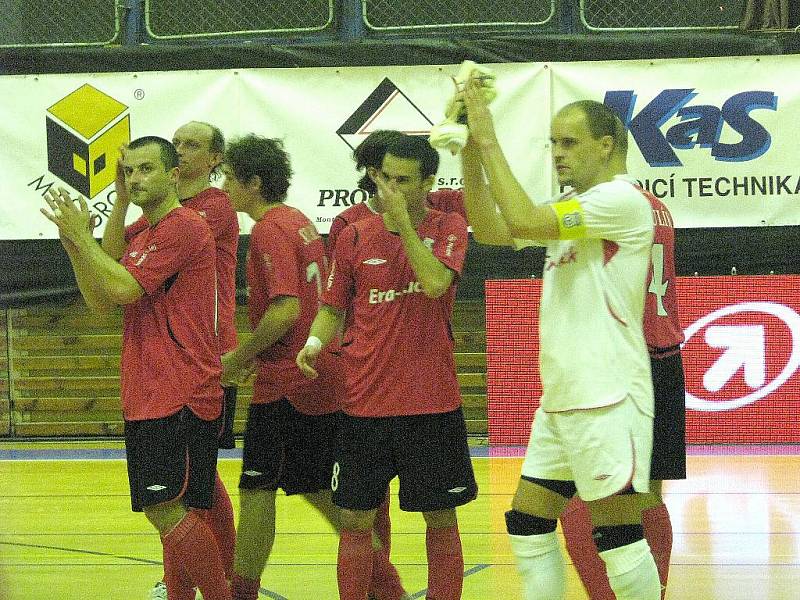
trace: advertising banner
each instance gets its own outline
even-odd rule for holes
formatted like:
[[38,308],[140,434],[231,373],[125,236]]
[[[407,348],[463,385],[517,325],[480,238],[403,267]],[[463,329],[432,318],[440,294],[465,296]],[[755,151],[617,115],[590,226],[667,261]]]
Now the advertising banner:
[[[687,439],[688,443],[799,443],[800,438],[800,303],[796,291],[800,285],[800,276],[762,276],[685,277],[677,279],[681,322],[686,339],[682,350],[686,383]],[[538,340],[537,319],[541,280],[495,280],[486,282],[487,380],[490,443],[511,445],[526,444],[541,392],[541,384],[538,377]]]

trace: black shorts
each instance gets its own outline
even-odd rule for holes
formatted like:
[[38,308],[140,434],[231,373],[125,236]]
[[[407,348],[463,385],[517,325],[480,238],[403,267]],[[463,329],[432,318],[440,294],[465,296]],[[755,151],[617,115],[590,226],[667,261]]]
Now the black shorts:
[[653,423],[653,446],[651,464],[651,480],[673,480],[686,478],[686,442],[685,391],[684,374],[681,353],[677,352],[664,358],[651,358],[651,369],[654,391],[655,407],[655,415]]
[[219,440],[218,445],[220,449],[231,449],[235,448],[235,440],[233,428],[237,398],[237,387],[223,387],[223,413],[220,422]]
[[397,475],[400,481],[399,504],[403,511],[424,512],[455,508],[474,499],[478,492],[468,448],[466,426],[461,408],[448,413],[393,417],[371,418],[344,415],[337,439],[336,456],[331,483],[334,503],[339,507],[354,510],[370,510],[378,508],[385,499],[388,484]]
[[215,483],[218,445],[219,419],[205,421],[196,416],[187,406],[173,416],[157,419],[125,422],[125,441],[132,508],[136,512],[142,512],[144,508],[180,498],[186,507],[204,509],[211,508]]
[[260,489],[275,490],[282,488],[287,495],[312,493],[330,489],[334,444],[341,413],[318,415],[308,415],[298,412],[286,398],[275,402],[250,405],[244,439],[242,470],[239,487],[243,489]]

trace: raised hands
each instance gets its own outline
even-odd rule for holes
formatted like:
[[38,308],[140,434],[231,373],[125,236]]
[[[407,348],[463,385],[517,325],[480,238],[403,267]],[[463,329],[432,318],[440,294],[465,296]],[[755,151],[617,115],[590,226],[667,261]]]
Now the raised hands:
[[60,187],[56,189],[51,187],[43,196],[51,211],[41,207],[40,212],[58,227],[60,239],[67,250],[75,250],[81,239],[91,238],[94,229],[98,223],[97,217],[90,214],[86,199],[82,196],[78,196],[78,206],[66,190]]
[[408,208],[406,199],[404,194],[396,189],[385,175],[378,169],[371,167],[366,170],[370,177],[376,184],[378,192],[378,202],[376,202],[376,206],[379,212],[386,213],[396,221],[408,213]]

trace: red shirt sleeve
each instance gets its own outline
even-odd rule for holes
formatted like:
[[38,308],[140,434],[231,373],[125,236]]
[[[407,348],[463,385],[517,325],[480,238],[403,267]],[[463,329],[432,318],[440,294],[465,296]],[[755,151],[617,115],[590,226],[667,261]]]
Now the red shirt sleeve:
[[441,214],[439,228],[432,250],[433,255],[446,266],[460,275],[462,271],[468,243],[467,226],[463,217],[455,211]]
[[346,310],[350,305],[353,295],[354,286],[353,275],[353,265],[356,249],[356,232],[355,225],[351,224],[343,229],[336,244],[333,261],[328,278],[327,285],[322,297],[322,303],[332,306],[341,310]]
[[133,223],[125,228],[124,237],[126,243],[130,243],[131,240],[137,235],[149,227],[149,223],[143,215]]
[[166,280],[180,271],[183,266],[198,252],[209,246],[205,242],[212,236],[207,224],[198,218],[181,218],[177,215],[167,215],[155,228],[152,235],[137,257],[129,257],[124,265],[142,287],[148,295],[155,293]]
[[292,238],[273,223],[266,223],[259,233],[257,249],[268,291],[268,301],[280,296],[289,296],[300,297],[298,274],[299,270],[297,249],[292,242]]
[[337,215],[332,222],[328,234],[326,245],[326,254],[330,260],[333,258],[337,240],[341,232],[348,224],[347,220],[340,215]]

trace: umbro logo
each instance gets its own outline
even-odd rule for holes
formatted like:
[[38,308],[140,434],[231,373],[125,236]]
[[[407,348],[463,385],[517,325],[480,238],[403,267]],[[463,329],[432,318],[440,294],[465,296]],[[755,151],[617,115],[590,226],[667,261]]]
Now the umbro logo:
[[467,488],[463,486],[459,486],[461,487],[455,487],[447,490],[449,494],[450,493],[456,494],[464,492]]
[[248,470],[243,472],[244,474],[248,476],[255,477],[263,475],[263,473],[258,471],[252,470]]
[[609,474],[602,474],[594,477],[593,479],[597,481],[602,481],[607,479],[611,477],[611,475]]
[[150,491],[157,492],[166,489],[166,486],[165,486],[157,484],[156,485],[152,485],[147,487],[146,489]]
[[372,265],[379,265],[383,264],[387,262],[385,259],[377,258],[372,258],[363,261],[363,264]]

